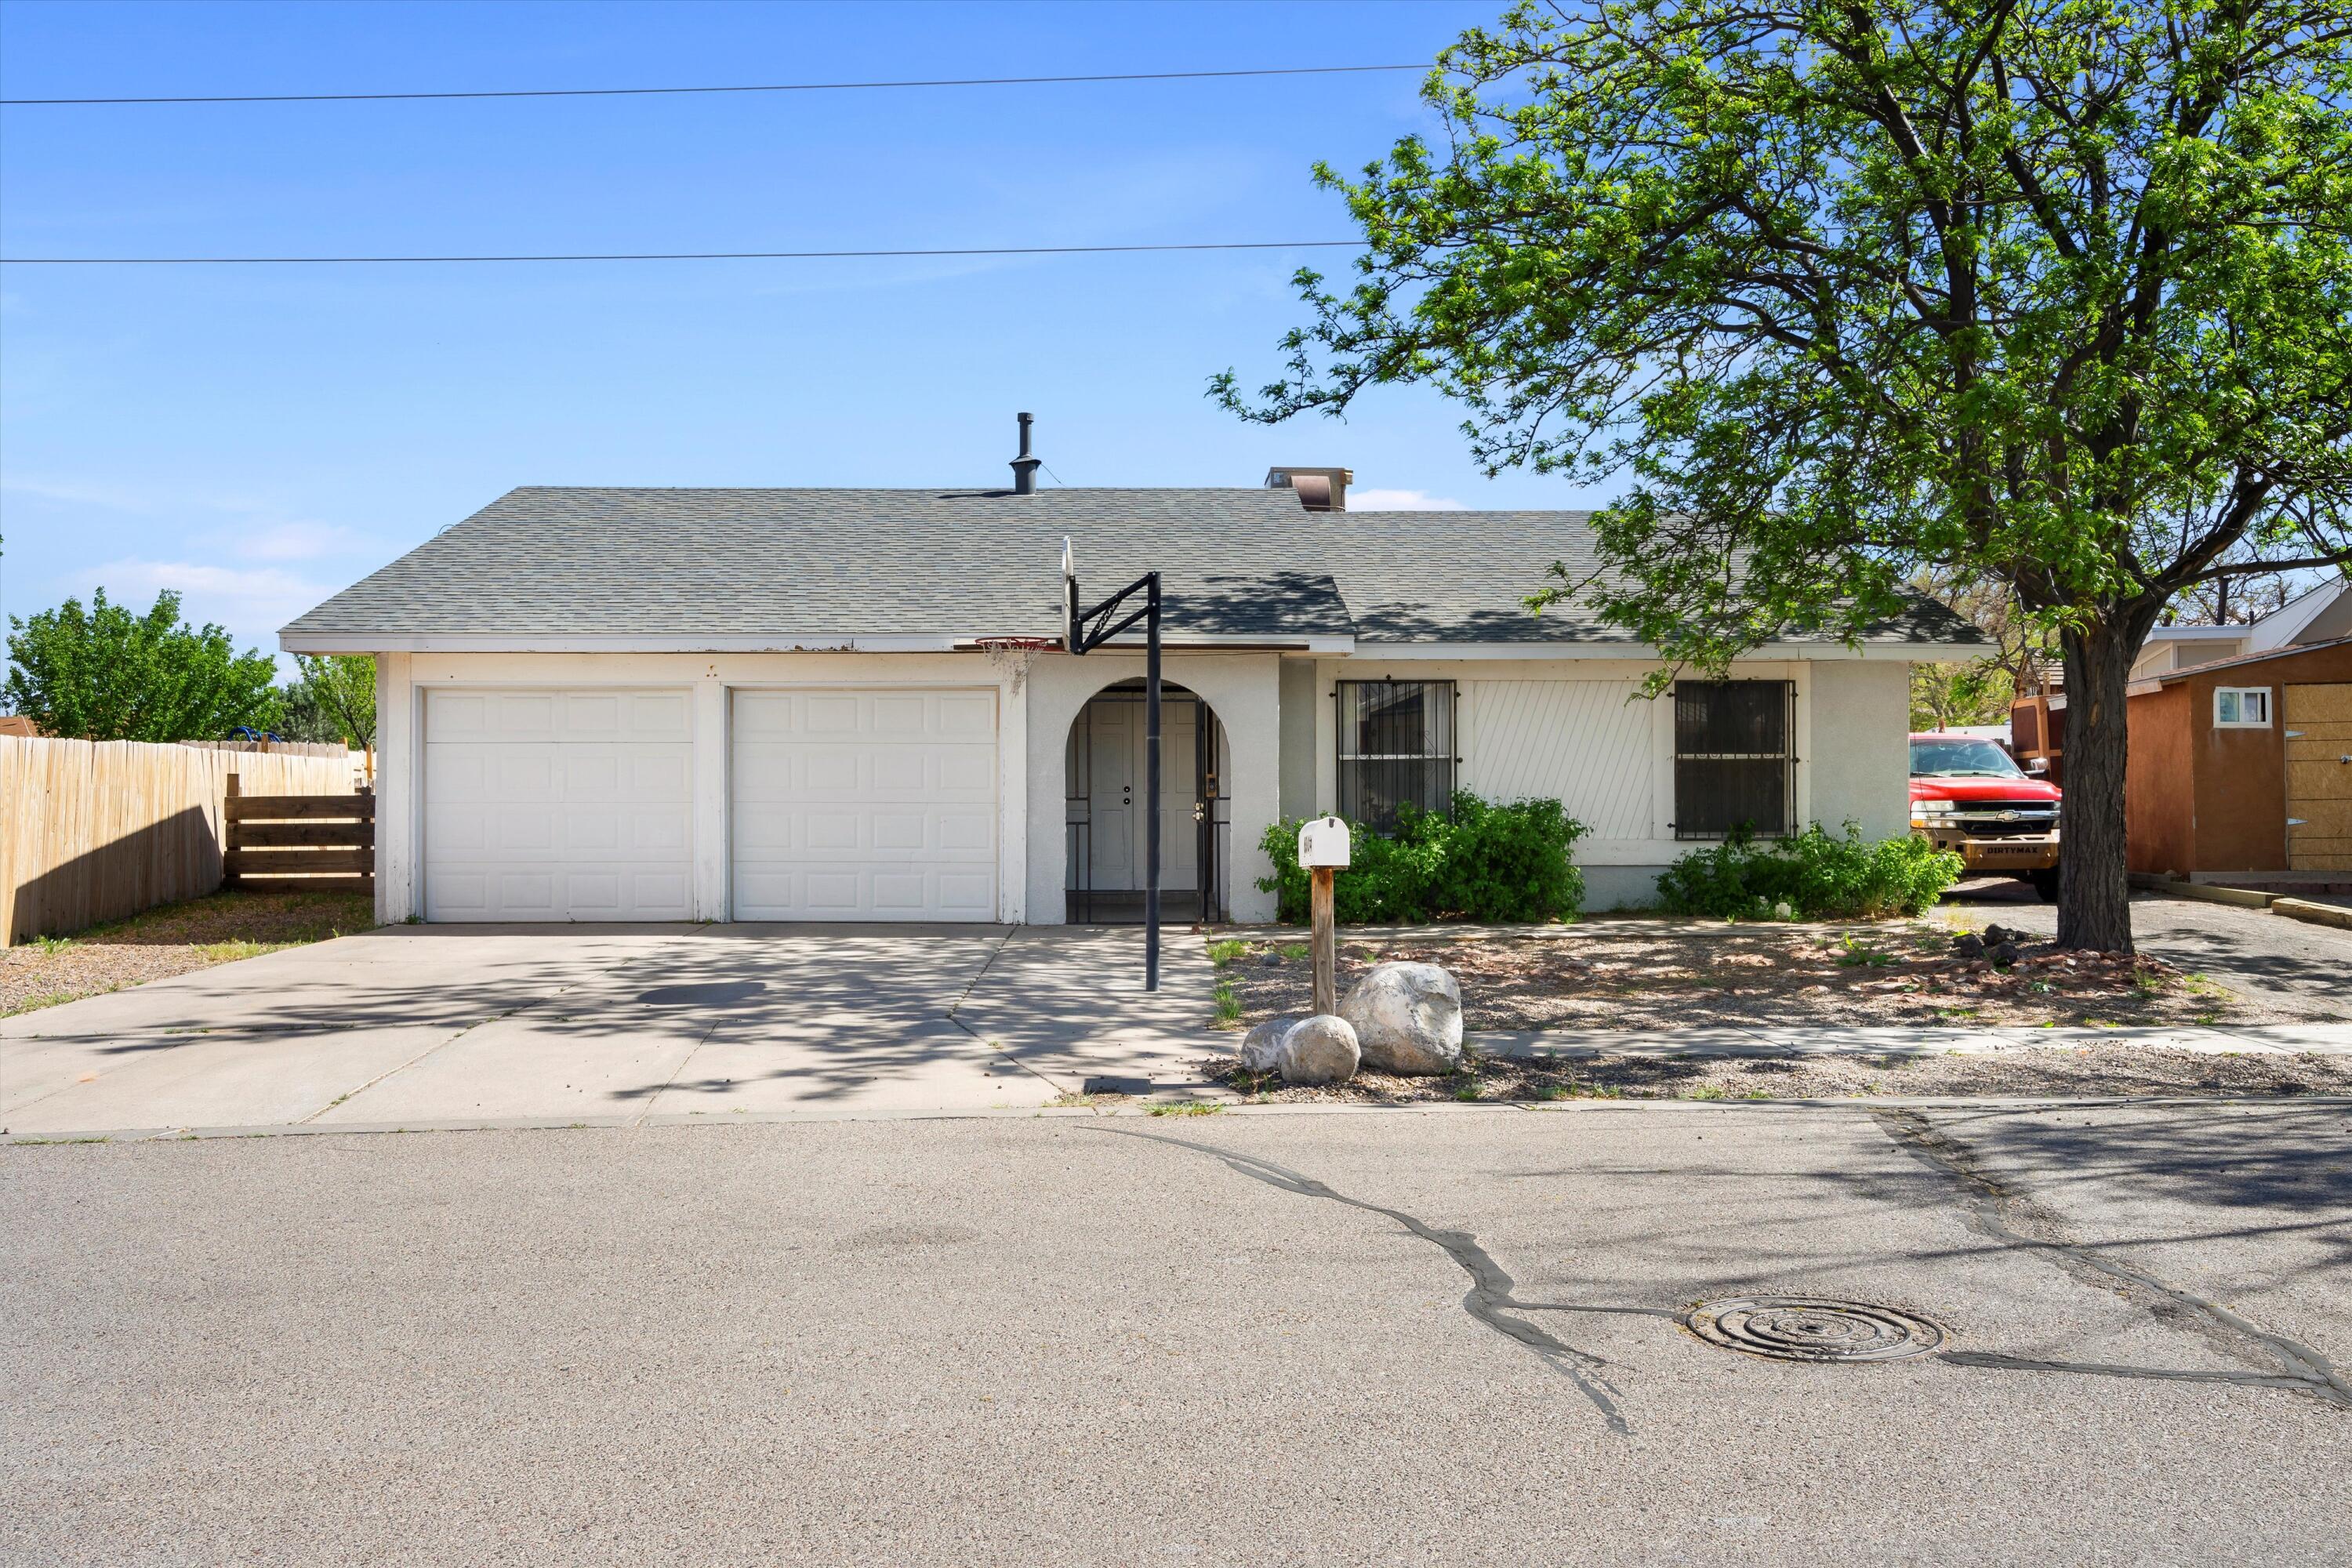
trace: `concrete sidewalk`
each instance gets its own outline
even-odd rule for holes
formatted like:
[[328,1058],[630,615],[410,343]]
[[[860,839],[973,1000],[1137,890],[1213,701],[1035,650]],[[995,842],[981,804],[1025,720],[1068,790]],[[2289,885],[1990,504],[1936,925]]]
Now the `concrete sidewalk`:
[[1142,992],[1141,932],[1123,928],[730,926],[392,928],[249,960],[0,1021],[0,1127],[14,1136],[290,1125],[425,1126],[538,1120],[597,1121],[757,1112],[1019,1109],[1080,1093],[1092,1078],[1189,1079],[1213,1008],[1211,971],[1200,941],[1175,933],[1164,943],[1162,991]]

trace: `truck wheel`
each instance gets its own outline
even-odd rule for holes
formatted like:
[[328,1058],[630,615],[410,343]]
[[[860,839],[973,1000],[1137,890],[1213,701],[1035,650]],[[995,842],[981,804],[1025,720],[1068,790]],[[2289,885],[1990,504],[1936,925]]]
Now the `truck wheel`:
[[2044,902],[2055,902],[2059,895],[2059,870],[2055,868],[2031,872],[2028,878],[2040,900]]

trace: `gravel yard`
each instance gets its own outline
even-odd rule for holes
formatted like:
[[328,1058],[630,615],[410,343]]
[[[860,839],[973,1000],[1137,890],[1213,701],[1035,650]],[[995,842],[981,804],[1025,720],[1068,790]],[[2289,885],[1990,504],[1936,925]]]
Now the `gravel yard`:
[[1788,1056],[1784,1057],[1609,1056],[1547,1061],[1496,1058],[1476,1058],[1467,1072],[1418,1079],[1364,1071],[1342,1085],[1307,1089],[1244,1074],[1228,1058],[1202,1064],[1214,1079],[1266,1102],[1394,1104],[1436,1101],[1543,1101],[1579,1099],[1785,1100],[1889,1096],[2228,1097],[2352,1093],[2352,1057],[2313,1053],[2218,1055],[2160,1047],[2119,1045],[2074,1048],[2025,1047],[1997,1054]]
[[[1636,1031],[1715,1026],[1965,1026],[2244,1025],[2352,1016],[2352,1006],[2328,1012],[2230,985],[2153,954],[2125,961],[2028,944],[2012,968],[1961,956],[1949,921],[1927,919],[1843,926],[1715,925],[1618,919],[1459,942],[1353,930],[1340,939],[1340,993],[1375,962],[1410,959],[1443,964],[1462,984],[1466,1027],[1473,1032],[1560,1029]],[[1239,938],[1216,944],[1242,1027],[1278,1014],[1308,1012],[1311,973],[1306,944]]]
[[0,1017],[24,1013],[289,947],[371,929],[375,923],[372,895],[358,893],[268,893],[226,890],[200,899],[162,907],[67,938],[38,940],[0,952]]

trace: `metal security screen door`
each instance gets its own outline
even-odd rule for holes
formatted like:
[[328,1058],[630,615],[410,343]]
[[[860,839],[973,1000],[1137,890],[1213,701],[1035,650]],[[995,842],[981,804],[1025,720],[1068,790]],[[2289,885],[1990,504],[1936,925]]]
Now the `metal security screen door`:
[[1339,735],[1338,780],[1339,815],[1385,832],[1395,826],[1400,805],[1409,802],[1425,811],[1443,812],[1450,806],[1454,786],[1454,685],[1449,681],[1344,681],[1336,683]]
[[1777,837],[1793,830],[1794,682],[1783,680],[1677,681],[1675,684],[1675,835],[1678,839],[1720,837],[1741,832]]

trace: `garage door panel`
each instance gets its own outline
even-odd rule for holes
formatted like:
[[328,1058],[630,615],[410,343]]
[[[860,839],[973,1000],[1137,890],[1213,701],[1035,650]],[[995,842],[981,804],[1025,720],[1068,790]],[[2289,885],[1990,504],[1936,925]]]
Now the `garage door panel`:
[[682,691],[542,690],[427,692],[424,810],[426,914],[434,920],[682,920],[690,914],[691,774],[690,704]]
[[741,919],[864,920],[994,919],[996,911],[997,788],[996,700],[993,690],[739,691],[734,695],[731,832],[735,914]]
[[992,815],[948,812],[938,816],[937,847],[943,855],[961,858],[974,855],[993,856],[994,821]]
[[551,858],[556,847],[558,818],[546,811],[510,807],[499,807],[494,817],[494,852],[501,858]]

